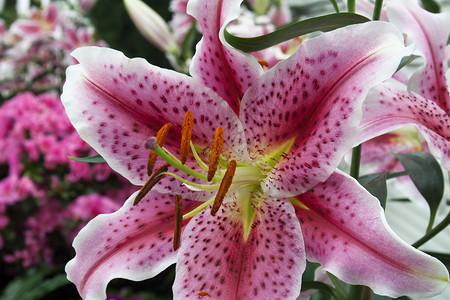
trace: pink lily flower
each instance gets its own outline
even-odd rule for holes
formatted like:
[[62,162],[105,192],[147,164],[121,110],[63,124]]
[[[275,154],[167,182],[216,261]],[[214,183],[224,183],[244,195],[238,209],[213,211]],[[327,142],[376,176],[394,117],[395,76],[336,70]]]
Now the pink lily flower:
[[[447,269],[437,260],[402,242],[388,227],[380,204],[352,178],[336,170],[341,158],[352,146],[358,130],[362,102],[370,88],[391,76],[402,57],[411,53],[404,45],[402,36],[391,23],[375,22],[351,26],[325,34],[301,44],[298,51],[265,73],[253,57],[227,46],[223,41],[223,31],[227,24],[239,16],[241,0],[217,1],[192,0],[188,5],[188,11],[197,21],[203,33],[190,69],[192,77],[156,67],[139,58],[131,59],[112,49],[92,47],[80,48],[72,54],[81,63],[69,68],[62,98],[70,119],[81,136],[98,151],[112,167],[142,189],[131,196],[117,213],[99,216],[82,229],[73,244],[77,256],[66,265],[69,280],[75,283],[83,299],[104,299],[107,282],[116,277],[140,280],[154,276],[177,261],[177,273],[173,289],[175,299],[200,299],[207,296],[217,299],[295,299],[300,293],[302,275],[307,259],[320,262],[323,268],[349,283],[369,285],[378,294],[391,295],[430,296],[443,290],[449,281]],[[146,171],[150,154],[157,154],[156,167],[168,161],[169,167],[162,166],[154,173]],[[163,145],[163,137],[170,122],[172,126]],[[187,156],[190,141],[193,155]]]
[[416,44],[416,52],[426,60],[423,67],[416,71],[408,81],[407,91],[398,89],[394,85],[386,83],[378,86],[371,90],[364,104],[363,117],[361,124],[361,132],[357,140],[358,143],[368,140],[376,136],[406,125],[414,125],[421,133],[427,142],[431,154],[441,161],[443,167],[450,171],[450,96],[445,74],[448,67],[446,44],[450,33],[450,13],[431,14],[412,1],[390,1],[387,7],[387,14],[389,21],[396,25],[407,37],[407,42]]

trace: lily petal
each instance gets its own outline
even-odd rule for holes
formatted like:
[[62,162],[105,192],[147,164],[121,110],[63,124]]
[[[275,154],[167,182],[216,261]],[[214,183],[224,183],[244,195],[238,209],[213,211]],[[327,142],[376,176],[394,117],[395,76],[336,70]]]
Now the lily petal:
[[423,55],[426,61],[425,66],[415,73],[410,80],[408,85],[408,89],[419,94],[425,98],[433,100],[450,115],[450,95],[445,76],[445,70],[446,60],[445,49],[450,33],[450,13],[433,14],[420,7],[415,1],[390,1],[387,7],[387,12],[390,22],[394,23],[400,30],[406,34],[408,42],[416,45],[419,54]]
[[444,110],[431,100],[426,99],[414,93],[405,91],[398,90],[387,82],[372,89],[369,93],[363,107],[363,117],[360,125],[361,131],[357,140],[357,144],[370,139],[376,136],[406,125],[415,125],[427,141],[430,152],[441,161],[443,167],[450,170],[450,117]]
[[195,57],[194,55],[190,69],[191,74],[205,85],[217,92],[221,97],[227,101],[232,109],[237,113],[239,112],[239,104],[240,100],[247,89],[263,72],[261,67],[251,55],[245,54],[228,46],[223,36],[224,30],[228,23],[238,17],[240,13],[240,5],[243,0],[231,0],[227,1],[213,0],[206,1],[194,0],[190,0],[187,7],[187,12],[196,19],[201,29],[203,36],[202,40],[197,44]]
[[[176,254],[173,249],[174,217],[175,204],[173,199],[168,194],[160,194],[153,191],[137,205],[133,207],[133,203],[136,193],[129,198],[121,209],[112,214],[100,215],[95,218],[82,229],[75,239],[73,245],[76,251],[76,256],[66,266],[66,271],[68,275],[68,279],[76,285],[80,294],[85,299],[106,299],[106,287],[109,281],[115,278],[124,278],[137,281],[153,277],[172,264],[176,262]],[[191,210],[197,206],[197,202],[185,201],[183,206],[186,212]],[[186,220],[183,225],[183,231],[187,222]]]
[[203,295],[209,294],[213,299],[295,299],[300,292],[301,284],[301,276],[306,266],[300,226],[292,206],[287,199],[273,199],[267,198],[263,206],[257,208],[257,215],[248,239],[244,243],[240,213],[235,202],[225,203],[214,217],[206,210],[199,214],[190,222],[183,235],[184,242],[178,254],[177,273],[173,289],[175,299],[201,299]]
[[447,269],[440,261],[410,246],[397,237],[387,224],[383,211],[378,200],[361,187],[354,179],[343,173],[335,172],[324,183],[317,185],[313,190],[296,197],[305,207],[297,209],[297,215],[300,220],[304,238],[307,258],[320,263],[325,270],[332,273],[341,279],[351,284],[360,284],[369,286],[375,293],[392,297],[407,295],[413,297],[428,297],[440,292],[446,287],[449,281]]
[[362,102],[371,87],[390,77],[394,72],[402,57],[409,54],[410,50],[404,47],[402,35],[393,25],[383,22],[371,22],[364,24],[350,26],[322,35],[301,44],[297,52],[271,69],[249,88],[243,98],[240,118],[243,122],[250,154],[256,156],[260,152],[264,153],[277,152],[282,145],[292,143],[290,150],[286,153],[285,158],[269,176],[262,187],[273,196],[293,196],[301,193],[326,179],[338,165],[342,157],[352,146],[357,133],[360,119]]
[[157,67],[140,58],[129,59],[120,52],[112,49],[95,47],[84,47],[74,51],[73,56],[81,63],[68,68],[67,79],[61,98],[71,121],[82,138],[87,142],[118,172],[137,185],[142,185],[147,178],[146,167],[149,151],[144,146],[146,140],[153,135],[166,123],[174,124],[164,146],[176,153],[179,149],[180,129],[185,112],[189,110],[195,111],[193,143],[204,146],[211,145],[216,127],[222,126],[225,130],[225,141],[224,148],[234,152],[236,156],[246,157],[246,147],[242,126],[238,118],[225,101],[210,89],[203,86],[194,79],[183,74]]

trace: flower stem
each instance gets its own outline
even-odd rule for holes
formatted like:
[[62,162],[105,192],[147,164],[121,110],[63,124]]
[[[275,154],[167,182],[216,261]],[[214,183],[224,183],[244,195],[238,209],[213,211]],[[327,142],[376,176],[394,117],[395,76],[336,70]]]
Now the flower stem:
[[358,300],[363,299],[362,296],[363,296],[364,286],[360,285],[353,285],[351,286],[350,287],[348,297],[347,299],[352,300]]
[[350,170],[350,176],[351,176],[356,179],[358,179],[359,175],[360,164],[361,152],[362,145],[357,145],[359,146],[354,147],[352,151],[352,156]]
[[353,13],[355,13],[355,0],[347,0],[347,2],[348,12]]
[[372,20],[376,21],[379,20],[380,20],[381,12],[382,8],[383,0],[376,0],[373,13]]
[[426,231],[426,233],[429,233],[433,228],[434,223],[436,215],[437,210],[430,210],[430,216],[428,225]]
[[428,232],[421,238],[413,244],[412,245],[413,247],[417,248],[421,246],[431,239],[444,229],[450,224],[450,212],[437,226]]

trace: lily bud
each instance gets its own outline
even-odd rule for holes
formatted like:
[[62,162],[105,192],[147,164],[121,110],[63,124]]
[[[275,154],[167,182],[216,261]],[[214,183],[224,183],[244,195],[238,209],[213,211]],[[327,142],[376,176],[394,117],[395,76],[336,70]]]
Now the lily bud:
[[175,53],[177,50],[176,44],[172,34],[169,29],[168,25],[163,18],[147,5],[143,2],[139,0],[124,0],[124,3],[129,15],[139,31],[146,39],[162,51],[168,53]]

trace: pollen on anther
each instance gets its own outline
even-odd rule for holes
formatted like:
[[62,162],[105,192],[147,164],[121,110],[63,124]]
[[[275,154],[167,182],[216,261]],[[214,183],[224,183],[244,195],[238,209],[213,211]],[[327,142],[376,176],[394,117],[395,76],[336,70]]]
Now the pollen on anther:
[[[156,137],[157,142],[160,147],[164,144],[166,138],[170,128],[171,128],[172,124],[168,123],[167,123],[157,132]],[[157,154],[155,152],[151,151],[150,151],[148,160],[147,165],[147,173],[149,177],[152,174],[155,163],[157,158]]]
[[210,181],[212,180],[217,170],[222,149],[224,138],[224,131],[222,127],[218,127],[215,132],[211,151],[209,164],[208,169],[207,180]]
[[182,226],[183,216],[182,203],[182,199],[181,195],[176,195],[175,198],[175,225],[174,232],[173,247],[174,251],[178,249],[180,245],[181,230]]
[[133,205],[137,205],[163,177],[165,175],[161,173],[167,172],[169,164],[165,162],[165,164],[159,167],[147,180],[140,190],[133,203]]
[[231,186],[232,182],[235,172],[237,164],[235,160],[231,160],[233,161],[230,161],[229,165],[222,180],[215,198],[214,201],[213,205],[211,209],[211,215],[215,215],[218,211],[222,203],[222,202],[226,195],[230,186]]
[[181,136],[180,151],[180,161],[181,161],[183,165],[187,160],[189,154],[191,135],[192,137],[193,123],[194,125],[193,118],[194,120],[192,111],[187,111],[185,115],[183,120]]

